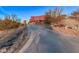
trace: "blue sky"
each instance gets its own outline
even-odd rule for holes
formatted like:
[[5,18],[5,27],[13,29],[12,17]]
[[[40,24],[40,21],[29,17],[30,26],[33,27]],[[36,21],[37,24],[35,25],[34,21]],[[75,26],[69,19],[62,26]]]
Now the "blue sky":
[[[31,17],[29,16],[33,16],[44,15],[47,10],[48,12],[48,10],[56,8],[58,6],[0,6],[0,17],[1,19],[4,15],[9,14],[16,14],[20,19],[25,20],[27,20]],[[79,6],[60,6],[60,8],[63,8],[63,13],[68,14],[66,15],[70,15],[71,12],[76,10],[79,9]]]

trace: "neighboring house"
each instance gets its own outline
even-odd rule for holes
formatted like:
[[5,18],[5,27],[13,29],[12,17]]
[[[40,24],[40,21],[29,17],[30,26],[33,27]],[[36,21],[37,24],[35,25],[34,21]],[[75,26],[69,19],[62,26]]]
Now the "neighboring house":
[[79,29],[79,22],[75,19],[69,18],[65,18],[67,19],[63,19],[61,22],[61,24],[65,26],[65,28],[78,29]]
[[22,20],[21,23],[21,24],[26,25],[26,20]]
[[29,24],[29,20],[26,20],[26,24]]
[[36,24],[36,22],[43,22],[45,20],[45,16],[31,16],[29,23],[32,24]]

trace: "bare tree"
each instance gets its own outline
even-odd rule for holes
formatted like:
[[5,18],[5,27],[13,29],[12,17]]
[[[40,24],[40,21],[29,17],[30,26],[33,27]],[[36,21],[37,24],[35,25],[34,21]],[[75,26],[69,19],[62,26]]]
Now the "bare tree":
[[60,22],[62,18],[62,13],[63,9],[58,7],[52,10],[52,20],[51,18],[52,23],[56,23],[56,24]]
[[60,15],[61,15],[61,14],[63,10],[62,8],[58,8],[58,7],[52,10],[52,16],[56,17]]
[[72,17],[73,17],[78,20],[79,20],[79,10],[77,10],[71,13]]
[[51,11],[47,12],[46,12],[45,16],[45,20],[44,23],[47,24],[51,24]]
[[4,20],[10,20],[11,19],[10,15],[5,15]]
[[79,16],[79,10],[77,10],[73,12],[70,14],[73,16]]
[[62,15],[62,13],[63,9],[58,7],[52,10],[48,10],[50,11],[46,12],[45,17],[45,22],[49,24],[59,24],[61,21],[62,20],[64,19],[66,15]]
[[14,14],[12,14],[11,17],[13,21],[17,21],[17,16]]

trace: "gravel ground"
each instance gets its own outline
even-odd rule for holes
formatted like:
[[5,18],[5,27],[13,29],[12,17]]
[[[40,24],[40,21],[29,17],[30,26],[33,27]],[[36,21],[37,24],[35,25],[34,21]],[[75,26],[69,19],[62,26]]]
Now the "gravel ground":
[[62,26],[61,28],[57,27],[53,27],[53,30],[56,32],[63,33],[69,35],[79,36],[79,30],[71,29],[64,29]]

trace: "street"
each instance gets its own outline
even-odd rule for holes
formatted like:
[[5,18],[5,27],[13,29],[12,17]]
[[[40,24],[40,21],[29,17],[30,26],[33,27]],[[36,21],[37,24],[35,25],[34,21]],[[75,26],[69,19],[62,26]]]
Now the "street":
[[[41,25],[26,25],[28,26],[21,29],[17,29],[19,30],[14,31],[11,33],[10,33],[2,38],[1,37],[0,44],[0,48],[3,48],[1,49],[0,49],[1,53],[2,51],[5,52],[12,52],[16,53],[14,52],[19,53],[78,53],[79,51],[79,36],[68,35],[64,33],[54,32],[56,31],[52,30],[46,28]],[[9,48],[8,49],[8,50],[5,49]]]
[[70,53],[79,52],[79,37],[77,36],[66,35],[66,34],[54,32],[48,29],[41,27],[43,26],[32,25],[28,25],[28,29],[30,33],[31,32],[32,35],[30,35],[30,39],[28,40],[29,42],[29,44],[27,44],[28,42],[24,45],[24,47],[18,52],[31,53],[64,53],[62,52],[66,53]]

